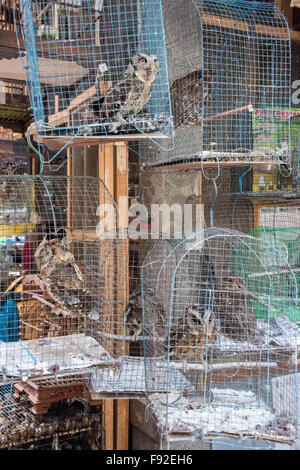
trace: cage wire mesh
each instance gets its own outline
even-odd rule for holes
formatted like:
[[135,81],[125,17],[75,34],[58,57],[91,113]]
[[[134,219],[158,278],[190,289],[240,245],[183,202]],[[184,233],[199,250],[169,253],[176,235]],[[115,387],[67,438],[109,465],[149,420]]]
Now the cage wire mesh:
[[[150,251],[143,264],[142,275],[146,386],[148,405],[166,437],[178,433],[205,439],[223,436],[293,443],[296,437],[297,415],[297,345],[299,338],[298,282],[284,250],[279,249],[262,238],[258,238],[233,230],[213,227],[200,231],[181,242],[160,240]],[[278,307],[278,298],[283,303]]]
[[[117,226],[117,207],[101,179],[89,177],[0,176],[1,291],[0,318],[0,376],[4,385],[8,380],[12,383],[30,381],[32,387],[51,387],[62,385],[67,381],[84,383],[88,394],[92,391],[90,379],[92,370],[102,368],[112,375],[120,365],[124,352],[124,316],[126,304],[126,255],[122,228]],[[109,211],[112,225],[105,218],[105,211]],[[113,338],[118,335],[118,342]]]
[[257,164],[263,161],[272,162],[279,165],[291,161],[290,128],[290,105],[291,59],[289,29],[284,16],[272,2],[212,0],[183,1],[163,0],[163,9],[171,100],[175,135],[174,142],[164,142],[165,149],[150,145],[146,142],[140,143],[140,155],[151,163],[159,163],[179,161],[201,160],[204,165],[214,165],[225,162],[252,162]]
[[95,135],[99,136],[135,134],[147,138],[153,133],[156,137],[170,136],[172,123],[161,4],[160,0],[57,0],[53,1],[41,0],[21,0],[21,28],[25,51],[24,62],[37,133],[40,139],[52,137],[64,137],[72,139],[82,136]]
[[14,449],[27,450],[69,450],[73,449],[78,450],[101,450],[101,439],[103,435],[103,412],[97,411],[91,409],[87,410],[84,408],[83,404],[75,400],[71,403],[62,402],[55,405],[51,408],[47,414],[41,417],[37,421],[31,410],[32,405],[26,396],[17,402],[13,395],[13,386],[11,384],[1,386],[0,391],[1,398],[0,403],[0,427],[1,431],[0,444],[1,450],[10,450]]

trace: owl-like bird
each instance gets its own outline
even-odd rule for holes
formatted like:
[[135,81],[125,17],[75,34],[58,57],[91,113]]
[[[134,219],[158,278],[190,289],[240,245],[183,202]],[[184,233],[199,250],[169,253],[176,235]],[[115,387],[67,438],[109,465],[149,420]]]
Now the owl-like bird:
[[193,362],[202,362],[205,356],[207,345],[215,343],[217,339],[217,330],[214,313],[210,310],[204,310],[195,305],[188,308],[185,314],[180,318],[176,322],[171,329],[170,336],[170,355],[172,359],[179,360],[189,360]]
[[213,85],[213,77],[209,71],[196,70],[196,71],[190,73],[185,76],[174,81],[170,89],[172,110],[174,125],[175,128],[189,126],[195,124],[201,120],[202,112],[202,105],[206,103],[210,97]]
[[[125,72],[118,82],[113,84],[106,93],[104,97],[92,105],[95,114],[99,117],[105,116],[105,119],[110,121],[110,132],[117,133],[119,128],[123,125],[135,119],[149,101],[151,97],[153,84],[159,71],[159,62],[156,56],[139,52],[133,56]],[[101,65],[98,70],[96,80],[96,89],[99,96],[101,95],[99,85],[103,72]]]
[[229,276],[228,278],[223,279],[216,295],[216,305],[220,322],[221,331],[224,335],[236,340],[243,341],[253,341],[256,333],[257,325],[254,309],[249,296],[245,287],[243,279],[237,276]]
[[137,336],[141,335],[143,326],[142,321],[142,299],[140,290],[135,290],[130,296],[129,301],[126,308],[126,324],[129,330],[130,335],[134,335]]
[[45,284],[46,289],[52,300],[66,312],[69,317],[77,317],[83,314],[91,315],[93,311],[93,296],[86,287],[85,281],[82,273],[79,267],[76,263],[73,255],[68,249],[65,237],[61,240],[56,238],[49,240],[45,237],[35,252],[35,260],[41,277]]
[[[9,178],[4,178],[0,180],[0,199],[4,200],[9,201],[14,194],[15,196],[15,193],[18,188],[18,183],[13,181]],[[17,164],[12,164],[4,168],[0,168],[0,175],[7,176],[22,175],[26,172],[25,171],[23,167]]]

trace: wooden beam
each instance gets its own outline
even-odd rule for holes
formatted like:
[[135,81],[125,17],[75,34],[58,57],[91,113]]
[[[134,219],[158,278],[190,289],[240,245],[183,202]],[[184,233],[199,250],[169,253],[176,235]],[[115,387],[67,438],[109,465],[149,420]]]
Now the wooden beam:
[[279,37],[288,39],[288,31],[283,28],[278,28],[257,23],[255,24],[251,24],[245,21],[238,21],[233,18],[222,17],[220,16],[203,13],[201,16],[202,23],[208,25],[212,25],[221,28],[228,28],[251,34],[261,34],[271,36]]
[[104,438],[103,440],[104,450],[114,450],[114,400],[112,399],[105,399],[103,400],[104,422]]
[[[63,137],[48,137],[39,135],[39,142],[44,144],[51,150],[60,150],[65,144],[69,147],[81,147],[89,145],[99,145],[109,143],[117,142],[138,141],[143,140],[162,139],[169,138],[168,136],[160,132],[152,132],[154,133],[142,134],[144,133],[134,134],[128,134],[120,135],[116,134],[108,135],[81,136],[75,137],[71,142],[71,136]],[[31,138],[35,139],[37,135],[33,133]]]
[[[243,160],[245,161],[223,161],[220,158],[219,163],[215,161],[206,161],[204,160],[202,164],[201,161],[202,160],[189,162],[179,163],[174,163],[170,162],[164,165],[153,165],[153,167],[158,167],[162,170],[170,171],[171,170],[180,170],[184,171],[189,170],[201,170],[203,165],[203,168],[214,168],[218,166],[221,167],[237,167],[250,166],[248,165],[255,166],[260,166],[273,165],[274,167],[278,167],[278,162],[273,160],[257,161]],[[280,164],[284,165],[286,163],[282,162]]]
[[[128,147],[124,142],[115,144],[115,189],[114,195],[119,211],[118,229],[127,229],[129,219],[128,210],[128,156],[129,154]],[[129,293],[129,245],[127,237],[123,244],[120,240],[120,246],[118,250],[118,255],[119,279],[118,283],[119,287],[118,302],[120,305],[118,319],[119,330],[118,334],[123,334],[124,328],[124,310],[122,306],[125,297],[125,302],[128,303]],[[128,450],[129,434],[129,400],[117,400],[116,405],[116,450]],[[129,346],[125,345],[125,354],[129,354]],[[123,343],[119,347],[119,354],[122,354]],[[124,256],[124,248],[125,250],[125,259]]]
[[[98,150],[98,175],[102,180],[105,184],[109,192],[113,195],[114,193],[114,185],[113,170],[114,158],[113,160],[114,151],[113,144],[108,144],[106,145],[99,145]],[[115,439],[115,435],[114,431],[115,427],[115,407],[113,399],[105,399],[103,402],[104,417],[105,425],[105,430],[104,437],[105,435],[104,450],[115,450],[115,445],[114,443]],[[109,281],[109,277],[104,280],[108,285]]]

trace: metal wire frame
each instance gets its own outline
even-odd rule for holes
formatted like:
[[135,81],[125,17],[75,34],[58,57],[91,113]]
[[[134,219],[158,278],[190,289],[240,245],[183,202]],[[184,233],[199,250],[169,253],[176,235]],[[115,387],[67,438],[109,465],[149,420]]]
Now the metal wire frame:
[[92,368],[114,366],[117,359],[124,355],[124,345],[120,339],[116,345],[110,334],[123,334],[126,299],[126,260],[124,239],[121,228],[114,224],[108,236],[109,226],[99,228],[106,211],[117,217],[118,212],[114,201],[101,179],[89,177],[0,176],[1,287],[0,346],[1,376],[4,381],[8,377],[15,381],[33,376],[38,377],[52,375],[55,379],[60,375]]
[[274,162],[279,165],[283,162],[290,162],[292,151],[290,129],[290,117],[291,50],[289,30],[285,17],[272,2],[217,0],[192,0],[188,2],[183,1],[163,0],[163,11],[167,49],[168,67],[175,135],[174,141],[164,144],[164,149],[141,143],[139,153],[146,161],[154,163],[202,161],[204,165],[233,162],[246,162],[256,164],[263,161]]
[[[120,0],[116,1],[74,0],[49,2],[45,0],[23,0],[20,2],[22,35],[26,54],[24,63],[38,137],[70,137],[69,141],[81,136],[92,135],[106,136],[112,132],[111,125],[114,121],[118,121],[115,132],[119,134],[134,133],[143,135],[157,130],[170,135],[172,124],[161,4],[160,0]],[[130,79],[110,97],[110,92],[117,85],[131,63],[134,55],[143,52],[148,58],[143,65],[154,70],[154,55],[158,60],[158,73],[151,76],[151,92],[140,109],[137,103],[130,112],[122,111],[124,120],[117,118],[120,104],[131,91],[136,76],[132,75]],[[140,88],[136,91],[141,96],[142,92],[141,81],[136,80]]]
[[80,447],[85,451],[88,447],[89,441],[93,440],[99,445],[102,434],[103,411],[86,409],[83,403],[75,400],[71,403],[65,403],[56,404],[46,415],[41,417],[37,420],[31,411],[31,404],[27,397],[23,397],[18,403],[13,396],[13,385],[9,384],[1,386],[0,395],[0,427],[1,431],[0,444],[0,449],[50,449],[54,450],[71,449],[77,444],[77,435],[86,436],[83,440],[87,447]]
[[[297,414],[297,345],[299,334],[298,279],[288,260],[285,250],[264,240],[231,230],[212,227],[198,232],[181,242],[159,241],[145,259],[142,271],[143,309],[146,388],[149,406],[167,437],[171,434],[184,433],[206,439],[224,436],[261,439],[266,441],[295,442],[298,415]],[[157,393],[153,379],[162,369],[166,372],[167,388],[165,393]],[[175,370],[179,375],[174,379]]]

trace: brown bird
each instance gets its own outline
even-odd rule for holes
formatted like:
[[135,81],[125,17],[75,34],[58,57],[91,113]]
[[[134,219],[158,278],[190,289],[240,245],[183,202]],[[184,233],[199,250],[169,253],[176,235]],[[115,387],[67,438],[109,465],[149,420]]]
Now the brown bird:
[[[150,100],[152,93],[153,84],[159,71],[159,64],[158,57],[141,52],[137,52],[132,58],[126,70],[118,82],[113,83],[105,95],[99,102],[93,103],[92,107],[97,116],[103,118],[110,120],[110,131],[116,134],[122,125],[127,123],[128,119],[134,119],[140,113]],[[101,82],[102,72],[101,66],[97,73],[96,84],[98,95],[101,95],[101,90],[99,90],[99,83]]]
[[[4,168],[0,168],[0,200],[4,200],[8,201],[12,198],[15,199],[18,192],[19,187],[19,183],[8,176],[22,175],[26,172],[23,167],[17,164],[12,164]],[[1,176],[5,176],[2,179]]]
[[137,336],[141,335],[143,326],[142,321],[142,299],[140,290],[135,290],[130,296],[129,301],[126,308],[126,324],[129,330],[129,334]]
[[254,309],[247,290],[241,277],[235,276],[230,276],[227,278],[222,280],[222,282],[218,289],[216,296],[216,305],[220,323],[221,331],[224,335],[236,340],[243,341],[253,341],[256,333],[257,325]]
[[81,271],[75,260],[73,254],[69,251],[65,238],[61,240],[57,238],[48,240],[46,236],[35,252],[35,260],[42,279],[44,281],[47,292],[55,303],[62,308],[66,316],[77,317],[82,314],[95,315],[95,304],[93,296],[86,287],[85,280]]
[[175,324],[172,326],[170,334],[170,354],[173,360],[189,360],[193,362],[202,362],[205,356],[207,345],[215,343],[217,339],[217,331],[214,313],[210,310],[206,310],[202,309],[197,306],[191,306],[183,316],[174,321]]
[[185,76],[174,81],[170,89],[172,109],[175,128],[193,125],[199,122],[202,117],[202,110],[203,106],[208,100],[212,91],[213,83],[213,78],[210,72],[201,70],[197,70],[190,73]]

